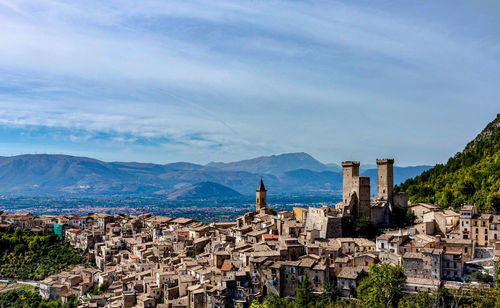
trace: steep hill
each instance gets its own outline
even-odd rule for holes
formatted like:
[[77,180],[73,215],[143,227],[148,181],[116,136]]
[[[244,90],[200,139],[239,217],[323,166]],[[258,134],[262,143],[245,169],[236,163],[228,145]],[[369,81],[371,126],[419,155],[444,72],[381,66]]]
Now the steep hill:
[[233,198],[241,196],[241,194],[234,190],[226,186],[217,183],[211,182],[201,182],[196,184],[181,188],[167,195],[167,199],[172,200],[209,199],[224,199]]
[[469,204],[476,204],[481,212],[500,213],[500,114],[497,114],[496,119],[487,125],[483,131],[472,141],[467,144],[463,151],[450,158],[446,164],[438,164],[433,168],[412,179],[408,180],[395,189],[408,192],[411,202],[435,202],[444,207],[451,206],[457,209],[464,203]]

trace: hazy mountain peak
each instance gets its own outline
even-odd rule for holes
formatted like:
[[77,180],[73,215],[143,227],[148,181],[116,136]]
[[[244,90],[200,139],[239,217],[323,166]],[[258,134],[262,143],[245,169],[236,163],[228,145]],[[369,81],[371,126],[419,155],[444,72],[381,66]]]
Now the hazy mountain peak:
[[289,171],[299,169],[307,169],[315,171],[323,171],[330,170],[330,167],[320,162],[305,152],[298,152],[294,153],[289,153],[267,156],[263,156],[251,159],[244,160],[226,163],[218,162],[212,162],[206,165],[206,166],[218,168],[224,170],[241,171],[245,171],[260,174],[278,174]]

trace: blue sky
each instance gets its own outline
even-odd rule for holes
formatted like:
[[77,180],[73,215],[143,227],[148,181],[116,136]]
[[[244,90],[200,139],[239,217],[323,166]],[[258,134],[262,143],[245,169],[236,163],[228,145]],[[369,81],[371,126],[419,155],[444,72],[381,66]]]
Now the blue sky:
[[337,162],[354,159],[372,164],[376,157],[395,157],[399,165],[431,164],[442,162],[459,150],[500,112],[500,2],[496,1],[184,1],[0,1],[0,156],[27,153],[60,153],[89,156],[105,160],[156,162],[190,161],[200,163],[237,160],[262,155],[304,151],[324,162]]

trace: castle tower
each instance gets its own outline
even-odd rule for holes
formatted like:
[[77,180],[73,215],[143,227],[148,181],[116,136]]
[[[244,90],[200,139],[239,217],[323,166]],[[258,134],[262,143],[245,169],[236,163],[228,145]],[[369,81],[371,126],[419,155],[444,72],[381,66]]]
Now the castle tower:
[[378,192],[378,199],[390,201],[392,200],[393,186],[393,171],[394,159],[376,159],[377,166],[377,170]]
[[267,190],[266,190],[263,182],[261,178],[260,183],[258,188],[256,191],[256,211],[259,212],[262,210],[266,210],[267,208]]
[[358,182],[357,192],[359,200],[358,203],[357,215],[362,217],[371,218],[370,197],[370,177],[364,176],[360,176]]
[[353,190],[354,181],[357,181],[357,178],[359,178],[359,168],[360,164],[359,162],[349,161],[345,161],[347,162],[342,162],[343,172],[343,202],[347,204],[349,197],[350,197]]

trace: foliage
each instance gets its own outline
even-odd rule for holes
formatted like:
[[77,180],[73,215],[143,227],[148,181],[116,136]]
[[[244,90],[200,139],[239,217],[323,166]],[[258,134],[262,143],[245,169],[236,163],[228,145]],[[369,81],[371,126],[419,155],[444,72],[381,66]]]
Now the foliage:
[[68,301],[64,304],[62,304],[61,299],[50,301],[43,299],[39,294],[35,288],[29,287],[23,287],[8,291],[4,293],[0,294],[0,308],[5,308],[9,307],[18,308],[16,307],[22,308],[26,307],[35,308],[74,308],[78,307],[78,299],[73,295],[69,297]]
[[12,233],[0,232],[0,276],[4,277],[34,280],[40,280],[52,274],[59,272],[69,265],[84,263],[84,258],[73,247],[53,234],[43,236],[37,235],[33,235],[27,230],[18,228]]
[[109,283],[106,281],[105,280],[102,284],[97,287],[92,286],[88,293],[92,296],[97,295],[101,295],[105,293],[109,287]]
[[493,278],[491,275],[478,271],[471,274],[472,279],[478,282],[487,283],[492,283],[494,279]]
[[[306,283],[302,283],[297,292],[296,298],[280,298],[274,294],[269,294],[262,303],[254,301],[251,306],[257,308],[327,308],[382,307],[419,308],[434,307],[438,308],[475,307],[479,308],[494,307],[500,307],[500,285],[493,288],[478,287],[467,290],[462,288],[456,289],[447,289],[441,286],[434,293],[420,292],[416,294],[402,294],[402,290],[404,277],[400,266],[395,267],[386,264],[382,265],[371,266],[369,276],[362,281],[358,288],[358,299],[332,298],[325,298],[328,288],[325,284],[325,293],[321,295],[310,293]],[[302,294],[298,295],[300,289]]]
[[253,300],[250,306],[250,308],[269,308],[268,303],[264,301],[263,303],[259,303],[257,300]]
[[271,207],[270,207],[266,209],[267,214],[273,215],[277,215],[278,211],[277,213],[277,210]]
[[373,238],[377,236],[378,232],[377,228],[373,225],[370,219],[365,217],[357,217],[354,223],[354,231],[356,236],[360,237],[369,238]]
[[265,299],[263,303],[266,306],[257,306],[255,307],[278,308],[297,308],[308,307],[312,308],[335,307],[350,307],[346,306],[339,301],[337,299],[336,289],[334,281],[326,282],[323,287],[324,291],[322,294],[314,294],[310,284],[309,278],[305,274],[302,278],[301,284],[297,290],[295,299],[287,298],[281,298],[274,294],[269,294]]
[[409,295],[404,297],[399,301],[398,308],[420,308],[433,307],[434,301],[432,296],[425,292],[419,292],[416,296],[414,295]]
[[406,209],[397,204],[392,207],[394,208],[393,209],[391,215],[391,225],[396,228],[405,228],[409,226],[413,225],[415,218],[415,214],[410,209]]
[[375,264],[370,267],[368,276],[361,281],[357,289],[358,297],[367,307],[396,307],[400,298],[402,297],[402,290],[404,282],[404,274],[401,266],[392,266],[388,264]]
[[301,307],[307,307],[307,306],[312,300],[313,295],[311,286],[307,275],[303,275],[300,287],[297,290],[295,300],[296,304]]
[[411,203],[419,202],[436,203],[444,207],[453,207],[458,210],[463,204],[476,204],[480,212],[500,213],[500,114],[497,114],[496,119],[487,125],[483,131],[460,152],[448,160],[446,164],[439,164],[413,179],[409,179],[394,189],[398,191],[405,191],[409,196]]

